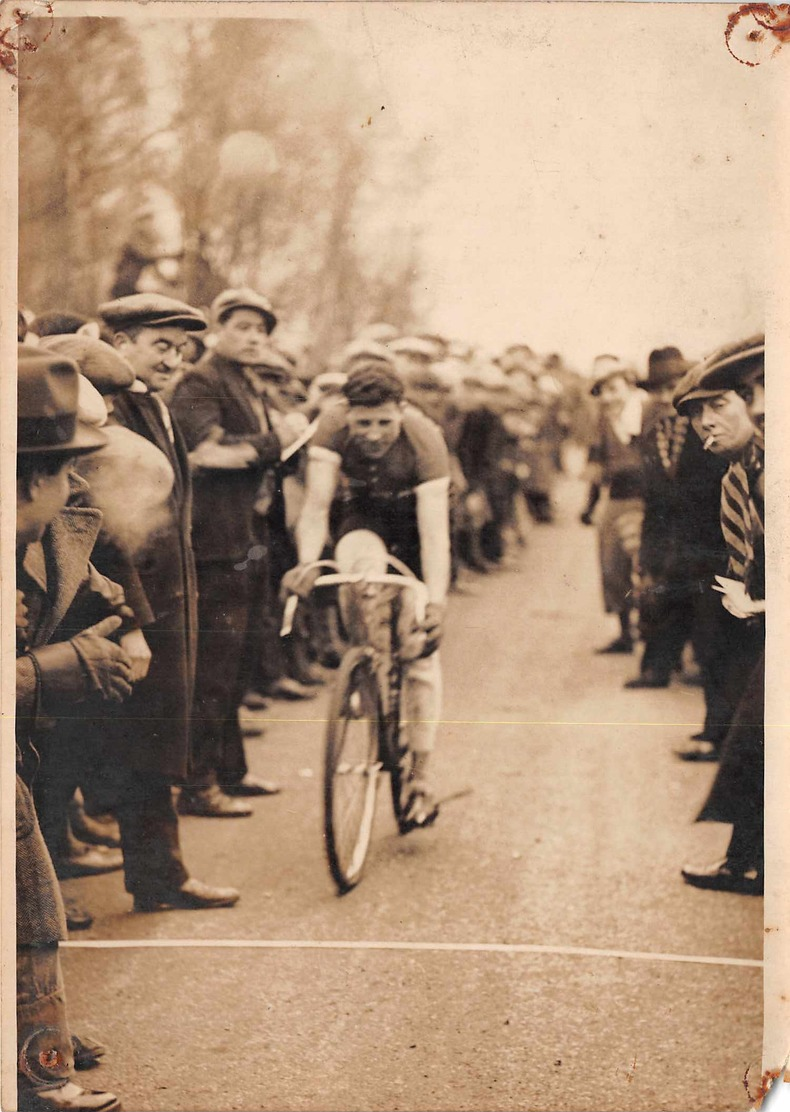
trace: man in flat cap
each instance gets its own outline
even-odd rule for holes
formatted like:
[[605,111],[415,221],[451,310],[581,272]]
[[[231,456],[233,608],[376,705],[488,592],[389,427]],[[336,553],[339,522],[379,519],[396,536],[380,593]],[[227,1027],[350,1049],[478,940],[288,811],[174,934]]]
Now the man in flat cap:
[[589,454],[591,489],[588,504],[582,515],[582,523],[592,524],[592,515],[602,489],[609,495],[599,524],[599,547],[605,610],[618,616],[621,631],[612,642],[597,651],[603,653],[632,653],[633,639],[630,626],[635,571],[642,517],[642,462],[640,440],[648,395],[636,387],[636,374],[633,368],[614,355],[605,354],[595,358],[590,394],[599,400],[600,409],[597,435]]
[[159,294],[134,294],[99,306],[100,317],[113,332],[113,345],[131,366],[136,376],[131,388],[113,396],[113,420],[151,443],[160,452],[169,477],[167,498],[154,517],[151,534],[141,539],[132,554],[153,618],[144,625],[144,634],[151,651],[150,665],[123,717],[113,722],[109,745],[118,759],[104,763],[102,779],[109,807],[117,815],[121,829],[126,885],[137,911],[226,907],[235,904],[240,894],[233,888],[210,886],[189,875],[182,858],[171,786],[185,781],[189,772],[190,732],[197,642],[196,577],[191,542],[191,476],[187,449],[177,424],[160,395],[180,366],[188,335],[207,329],[202,315],[191,306]]
[[725,458],[729,464],[721,484],[720,523],[728,554],[728,572],[713,589],[720,592],[725,609],[737,620],[740,638],[733,640],[729,684],[734,713],[722,746],[716,779],[697,821],[714,821],[732,824],[731,836],[724,859],[705,866],[686,865],[681,872],[685,882],[696,887],[762,895],[764,882],[763,813],[764,744],[765,547],[764,542],[764,337],[760,335],[718,349],[680,383],[673,398],[679,412],[687,414],[705,449]]
[[216,341],[210,353],[176,386],[171,407],[191,453],[209,439],[238,453],[236,467],[199,467],[194,476],[193,542],[198,574],[200,627],[192,739],[193,769],[179,802],[180,813],[219,818],[249,815],[252,811],[242,797],[272,794],[280,789],[251,775],[248,769],[237,711],[244,697],[250,667],[255,666],[260,644],[260,616],[254,612],[255,593],[266,570],[250,553],[262,553],[255,506],[273,497],[281,453],[298,435],[285,416],[278,420],[267,401],[266,375],[259,370],[272,363],[269,338],[277,319],[269,301],[252,289],[227,289],[214,300],[211,311]]
[[119,586],[100,575],[88,561],[102,518],[96,510],[65,508],[70,493],[69,470],[75,458],[100,449],[106,442],[102,433],[77,422],[78,374],[74,363],[59,355],[20,346],[18,364],[16,583],[17,690],[16,879],[18,1095],[22,1112],[63,1109],[72,1112],[113,1112],[121,1107],[115,1094],[84,1089],[73,1082],[74,1046],[69,1028],[57,943],[66,938],[66,922],[58,884],[41,832],[30,790],[38,762],[35,743],[46,719],[70,717],[79,703],[92,698],[107,706],[131,695],[133,678],[132,660],[113,639],[130,615]]

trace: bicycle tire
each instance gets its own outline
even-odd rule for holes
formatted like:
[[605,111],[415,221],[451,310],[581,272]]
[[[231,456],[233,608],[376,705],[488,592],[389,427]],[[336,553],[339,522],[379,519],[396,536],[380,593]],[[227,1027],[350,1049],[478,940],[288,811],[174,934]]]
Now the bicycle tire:
[[[347,651],[342,660],[334,685],[328,713],[325,748],[324,783],[324,838],[330,872],[341,896],[355,887],[361,879],[371,839],[381,762],[379,758],[380,730],[379,695],[369,650],[360,645]],[[353,729],[354,738],[350,737],[353,723],[360,723],[361,729]]]
[[380,725],[380,741],[381,751],[385,756],[385,766],[389,774],[392,805],[394,814],[400,833],[405,833],[407,829],[404,819],[406,808],[406,794],[404,790],[410,770],[410,751],[401,738],[400,701],[399,695],[396,705],[387,716],[383,716]]

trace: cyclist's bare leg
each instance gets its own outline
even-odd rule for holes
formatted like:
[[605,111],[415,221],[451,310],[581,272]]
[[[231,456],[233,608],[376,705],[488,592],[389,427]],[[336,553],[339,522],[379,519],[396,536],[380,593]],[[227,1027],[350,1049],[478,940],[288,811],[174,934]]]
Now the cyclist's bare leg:
[[[438,651],[427,658],[413,660],[408,664],[405,676],[403,698],[403,716],[406,722],[406,734],[413,761],[409,789],[414,801],[412,819],[418,826],[435,818],[436,813],[429,777],[429,767],[435,744],[442,703],[442,676]],[[387,550],[381,538],[370,530],[353,530],[341,538],[336,547],[335,558],[342,574],[382,574],[387,569]],[[415,599],[414,621],[420,625],[424,619],[424,599]],[[344,623],[348,620],[347,613],[343,612]],[[341,612],[344,605],[341,597]]]

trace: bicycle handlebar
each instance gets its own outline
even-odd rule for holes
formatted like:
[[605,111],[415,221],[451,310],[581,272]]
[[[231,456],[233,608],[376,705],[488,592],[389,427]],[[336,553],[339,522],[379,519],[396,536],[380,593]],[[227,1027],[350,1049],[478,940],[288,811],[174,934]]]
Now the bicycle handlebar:
[[[341,573],[337,571],[318,577],[313,585],[313,590],[322,587],[356,584],[388,585],[402,590],[407,589],[413,590],[418,596],[427,590],[424,583],[415,577],[404,564],[395,557],[389,556],[387,562],[390,566],[404,569],[408,574],[392,573],[376,574],[354,573]],[[291,633],[296,612],[301,597],[295,593],[289,595],[284,606],[283,619],[280,636],[285,637]],[[321,560],[305,565],[305,571],[318,567],[327,567],[338,568],[337,562],[329,560]]]

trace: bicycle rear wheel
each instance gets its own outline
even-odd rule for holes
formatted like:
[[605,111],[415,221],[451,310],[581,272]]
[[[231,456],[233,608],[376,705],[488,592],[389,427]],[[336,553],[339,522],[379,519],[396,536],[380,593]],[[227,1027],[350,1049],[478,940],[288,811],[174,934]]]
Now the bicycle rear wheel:
[[379,758],[379,697],[369,653],[364,647],[356,647],[346,653],[338,671],[329,710],[326,736],[324,782],[324,827],[327,856],[331,874],[341,894],[350,891],[361,878],[371,838],[381,762]]

